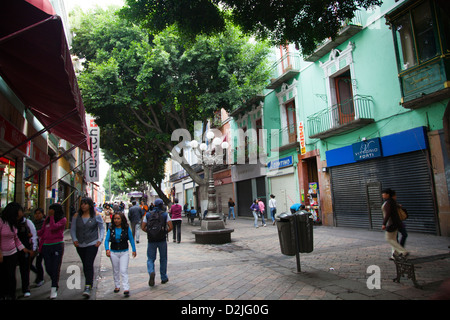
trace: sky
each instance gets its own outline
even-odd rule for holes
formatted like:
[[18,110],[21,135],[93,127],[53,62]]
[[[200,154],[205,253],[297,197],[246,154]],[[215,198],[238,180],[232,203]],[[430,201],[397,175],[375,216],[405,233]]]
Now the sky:
[[64,0],[65,5],[67,13],[69,13],[73,7],[77,5],[81,7],[83,9],[90,9],[96,6],[97,4],[102,7],[105,8],[110,5],[117,5],[121,6],[124,4],[125,0]]

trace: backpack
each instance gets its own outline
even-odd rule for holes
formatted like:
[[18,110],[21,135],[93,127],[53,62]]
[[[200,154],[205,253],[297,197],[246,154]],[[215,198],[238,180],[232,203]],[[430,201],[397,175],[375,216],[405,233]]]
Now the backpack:
[[406,210],[407,209],[405,209],[400,206],[398,206],[397,209],[398,215],[400,220],[403,221],[407,219],[408,218],[408,214]]
[[165,212],[158,210],[147,213],[147,227],[146,225],[147,233],[147,237],[149,242],[156,242],[165,241],[167,232],[166,229],[166,217],[162,214]]

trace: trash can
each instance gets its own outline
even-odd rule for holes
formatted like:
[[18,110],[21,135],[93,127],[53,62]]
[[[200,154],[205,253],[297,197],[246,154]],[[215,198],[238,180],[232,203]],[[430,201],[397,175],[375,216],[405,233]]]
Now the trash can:
[[295,214],[296,218],[294,223],[297,223],[298,237],[297,242],[298,240],[298,247],[300,253],[309,253],[313,251],[313,218],[310,212],[303,211],[297,211]]
[[293,230],[292,225],[293,225],[291,221],[293,221],[294,217],[291,213],[285,213],[278,214],[277,226],[280,245],[281,253],[285,255],[292,256],[296,255],[296,245],[294,241],[295,237],[292,231]]

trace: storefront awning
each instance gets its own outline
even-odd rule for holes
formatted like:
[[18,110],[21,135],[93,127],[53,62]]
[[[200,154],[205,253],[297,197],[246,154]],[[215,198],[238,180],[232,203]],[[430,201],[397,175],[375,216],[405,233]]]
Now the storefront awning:
[[[2,1],[0,5],[0,75],[24,104],[45,127],[49,127],[50,132],[85,150],[90,151],[90,142],[85,119],[85,111],[73,66],[61,19],[54,11],[48,0],[15,0],[13,1]],[[64,117],[68,118],[55,126],[51,125]]]

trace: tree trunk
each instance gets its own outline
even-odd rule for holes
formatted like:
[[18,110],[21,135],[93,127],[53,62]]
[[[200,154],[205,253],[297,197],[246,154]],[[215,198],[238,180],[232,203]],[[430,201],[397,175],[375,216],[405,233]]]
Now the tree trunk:
[[171,203],[170,199],[168,198],[167,197],[161,189],[159,185],[152,181],[150,181],[150,183],[161,199],[166,205],[170,205]]

